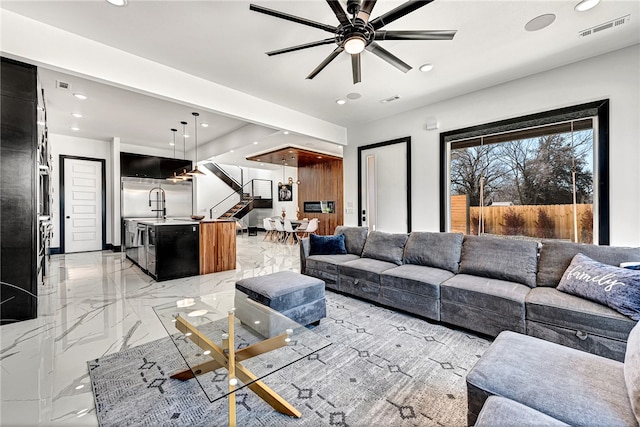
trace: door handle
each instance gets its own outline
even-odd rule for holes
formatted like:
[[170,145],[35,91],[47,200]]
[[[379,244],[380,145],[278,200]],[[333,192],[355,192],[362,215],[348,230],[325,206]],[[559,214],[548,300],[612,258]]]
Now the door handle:
[[71,217],[70,216],[66,216],[66,219],[70,219]]

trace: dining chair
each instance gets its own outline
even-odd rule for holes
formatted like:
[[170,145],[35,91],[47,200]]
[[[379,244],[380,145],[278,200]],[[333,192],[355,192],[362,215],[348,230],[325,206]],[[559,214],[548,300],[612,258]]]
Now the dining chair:
[[268,218],[264,218],[263,221],[263,226],[265,230],[265,237],[262,239],[265,240],[267,239],[267,237],[271,240],[273,240],[273,235],[275,231],[275,229],[271,222],[272,221]]
[[276,228],[277,241],[283,241],[283,240],[285,236],[285,231],[281,220],[277,219],[274,220],[275,230]]
[[306,232],[306,228],[308,227],[309,221],[306,217],[305,219],[303,219],[295,230],[296,234],[297,239],[303,238]]
[[291,244],[293,244],[297,243],[297,239],[291,221],[288,219],[284,219],[284,225],[283,227],[285,232],[284,241],[287,242],[291,239]]
[[316,218],[312,218],[309,222],[306,228],[305,233],[305,237],[307,237],[311,234],[315,233],[315,232],[318,228],[318,219]]

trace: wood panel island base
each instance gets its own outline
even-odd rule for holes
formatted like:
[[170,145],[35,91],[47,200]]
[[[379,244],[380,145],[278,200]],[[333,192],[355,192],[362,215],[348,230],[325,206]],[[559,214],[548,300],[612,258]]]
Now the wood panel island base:
[[206,274],[224,271],[236,269],[236,222],[232,220],[208,220],[210,221],[200,221],[200,274]]

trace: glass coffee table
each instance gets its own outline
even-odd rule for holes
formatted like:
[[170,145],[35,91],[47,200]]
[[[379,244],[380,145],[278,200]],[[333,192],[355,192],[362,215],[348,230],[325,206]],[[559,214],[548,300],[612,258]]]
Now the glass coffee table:
[[181,299],[175,302],[152,307],[184,360],[188,368],[170,377],[185,381],[195,379],[211,402],[229,396],[229,426],[236,426],[235,392],[246,386],[277,411],[293,417],[300,417],[301,413],[284,399],[262,382],[263,378],[330,345],[328,340],[278,312],[256,302],[240,291],[232,290],[197,297]]

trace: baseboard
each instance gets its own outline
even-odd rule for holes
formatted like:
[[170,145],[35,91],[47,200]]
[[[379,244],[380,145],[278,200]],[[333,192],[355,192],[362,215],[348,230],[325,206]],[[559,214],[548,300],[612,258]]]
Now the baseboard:
[[113,244],[107,244],[106,247],[107,250],[110,250],[114,252],[121,252],[121,246],[119,245],[114,246]]

